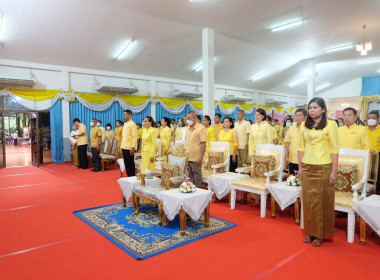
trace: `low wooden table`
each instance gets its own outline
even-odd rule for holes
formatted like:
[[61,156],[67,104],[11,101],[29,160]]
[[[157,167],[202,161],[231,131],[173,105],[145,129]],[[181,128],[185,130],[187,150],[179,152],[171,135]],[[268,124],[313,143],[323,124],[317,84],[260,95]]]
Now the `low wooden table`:
[[294,203],[295,209],[295,224],[300,225],[300,211],[301,206],[300,199],[302,190],[300,186],[294,187],[296,186],[287,186],[285,182],[280,182],[282,183],[271,184],[268,188],[271,194],[271,217],[276,219],[276,202],[279,203],[281,210],[283,210],[287,207]]

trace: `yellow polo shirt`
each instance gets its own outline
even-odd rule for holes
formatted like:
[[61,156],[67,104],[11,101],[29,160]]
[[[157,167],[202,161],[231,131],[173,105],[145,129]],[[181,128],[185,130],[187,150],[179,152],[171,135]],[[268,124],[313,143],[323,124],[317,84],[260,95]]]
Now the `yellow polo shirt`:
[[273,136],[272,132],[271,125],[265,122],[261,122],[260,124],[258,123],[253,124],[250,129],[249,142],[249,155],[252,156],[256,153],[256,148],[257,144],[273,144]]
[[83,134],[85,135],[78,137],[77,142],[77,146],[83,145],[87,145],[88,143],[88,139],[86,126],[82,123],[80,123],[77,130],[78,131],[78,135],[79,134],[85,133]]
[[197,162],[201,160],[202,160],[201,147],[201,143],[206,143],[207,139],[207,136],[206,131],[204,126],[199,123],[198,123],[193,127],[187,126],[186,128],[186,132],[185,139],[188,150],[188,161],[191,162]]
[[379,153],[380,151],[380,125],[377,125],[375,129],[373,130],[372,130],[368,127],[367,126],[367,131],[369,140],[369,144],[371,148],[376,149]]
[[137,142],[138,138],[137,127],[135,123],[131,120],[129,121],[124,123],[122,135],[121,145],[121,149],[129,150],[133,148],[137,149]]
[[354,124],[349,127],[345,125],[341,127],[338,128],[339,144],[339,148],[349,148],[361,150],[369,150],[370,146],[369,145],[369,140],[367,132],[365,127],[361,125],[358,125]]
[[90,133],[90,147],[93,148],[98,146],[99,144],[99,137],[102,137],[102,132],[100,128],[95,126],[96,127],[91,128]]
[[300,130],[300,142],[298,151],[304,152],[302,163],[317,165],[330,164],[331,162],[331,154],[338,154],[338,129],[337,125],[335,121],[327,120],[327,124],[324,129],[320,130],[306,128],[304,121],[301,125]]
[[248,138],[250,131],[250,129],[251,125],[249,121],[244,120],[241,122],[239,121],[235,123],[235,128],[233,128],[237,131],[239,140],[239,149],[245,149],[248,143]]
[[215,132],[215,141],[219,141],[219,133],[221,129],[222,131],[223,127],[223,123],[218,123],[220,124],[215,124],[211,126],[214,128]]
[[275,126],[270,125],[272,136],[272,138],[273,140],[278,139],[278,134],[277,130]]
[[300,129],[301,128],[296,125],[292,125],[294,126],[289,127],[285,135],[284,142],[286,143],[290,143],[289,148],[289,162],[291,163],[298,164],[298,151],[300,139]]

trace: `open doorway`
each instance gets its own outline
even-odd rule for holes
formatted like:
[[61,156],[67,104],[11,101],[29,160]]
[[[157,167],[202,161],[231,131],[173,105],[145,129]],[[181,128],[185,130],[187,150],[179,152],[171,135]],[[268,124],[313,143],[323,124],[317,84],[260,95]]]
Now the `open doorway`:
[[5,154],[5,166],[10,167],[18,166],[39,165],[42,163],[51,163],[52,161],[50,122],[50,112],[29,112],[15,111],[13,112],[5,111],[3,117],[3,122],[4,136],[3,140],[5,145],[3,145]]

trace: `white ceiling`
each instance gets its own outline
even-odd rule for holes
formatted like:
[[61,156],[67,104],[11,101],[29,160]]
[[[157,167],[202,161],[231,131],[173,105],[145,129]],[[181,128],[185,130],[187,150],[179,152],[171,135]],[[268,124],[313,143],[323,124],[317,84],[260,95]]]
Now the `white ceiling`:
[[[0,0],[0,11],[6,18],[2,43],[0,47],[0,58],[146,75],[201,82],[202,74],[192,70],[201,63],[201,30],[205,27],[215,28],[215,80],[217,84],[302,95],[306,95],[306,84],[290,89],[288,84],[302,76],[309,62],[318,63],[317,86],[330,81],[333,87],[363,76],[377,75],[380,64],[357,65],[357,61],[380,58],[380,0],[372,0],[194,0],[78,0]],[[367,40],[373,40],[374,48],[365,58],[353,49],[326,54],[325,49],[362,41],[362,24],[367,24]],[[303,25],[279,32],[270,32],[269,28],[304,17],[305,21]],[[126,58],[118,61],[114,59],[128,40],[133,38],[136,43]],[[266,77],[254,83],[249,79],[269,68],[273,70]]]

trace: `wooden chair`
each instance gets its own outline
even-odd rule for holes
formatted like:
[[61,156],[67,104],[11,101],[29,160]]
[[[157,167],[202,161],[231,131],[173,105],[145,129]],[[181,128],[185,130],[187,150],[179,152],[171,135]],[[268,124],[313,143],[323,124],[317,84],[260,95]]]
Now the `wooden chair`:
[[238,190],[259,195],[261,198],[260,216],[265,219],[266,213],[266,203],[269,192],[267,187],[271,183],[281,182],[284,162],[284,147],[279,145],[267,144],[257,145],[256,155],[252,161],[252,167],[251,178],[247,179],[238,180],[232,183],[231,190],[231,209],[235,209],[236,199],[236,191]]
[[[116,148],[116,140],[113,140],[111,144],[107,142],[109,141],[107,140],[105,140],[103,152],[104,153],[100,154],[101,164],[102,170],[103,172],[106,165],[107,165],[110,167],[116,168],[115,152]],[[108,145],[112,145],[111,149],[111,153],[109,155],[107,154],[106,153]]]
[[[230,161],[230,143],[222,142],[223,141],[219,141],[217,142],[212,142],[210,143],[210,147],[209,156],[207,161],[205,164],[207,168],[202,169],[202,181],[207,184],[208,179],[213,175],[220,173],[228,172],[229,171]],[[210,154],[214,154],[216,157],[214,158],[220,158],[218,159],[210,159]],[[220,157],[217,155],[220,154]]]
[[[355,212],[353,211],[353,207],[358,200],[365,198],[366,194],[366,186],[368,177],[369,161],[369,150],[358,150],[347,148],[339,149],[339,157],[337,181],[335,185],[335,210],[347,213],[348,214],[347,225],[347,242],[354,243],[355,223]],[[358,193],[361,189],[361,194],[359,197]]]
[[369,169],[367,184],[367,189],[366,187],[367,193],[373,194],[376,190],[377,179],[379,167],[379,152],[375,149],[370,149]]

